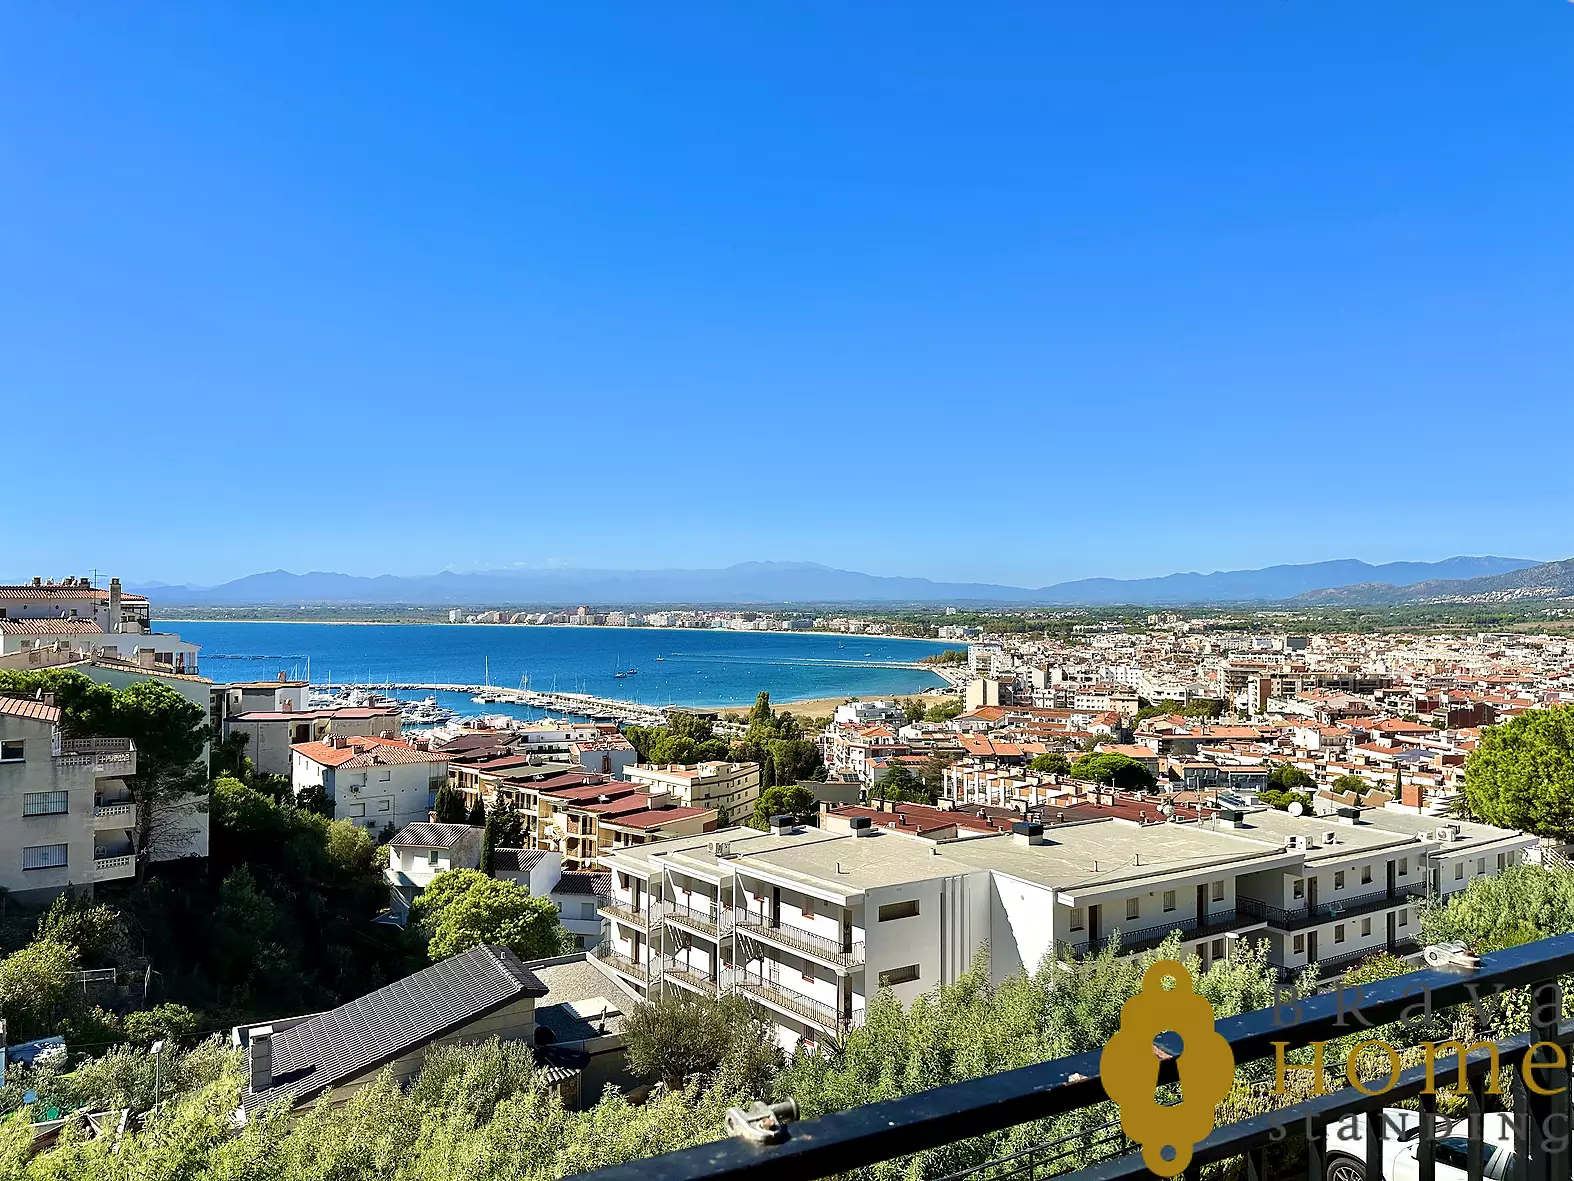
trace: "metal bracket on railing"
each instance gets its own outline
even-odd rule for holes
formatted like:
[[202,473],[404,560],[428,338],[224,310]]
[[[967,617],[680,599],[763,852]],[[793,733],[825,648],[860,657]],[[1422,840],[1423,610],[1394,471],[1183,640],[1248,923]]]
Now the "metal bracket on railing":
[[733,1107],[728,1109],[725,1119],[727,1131],[730,1136],[763,1144],[778,1144],[788,1139],[787,1124],[797,1120],[799,1113],[795,1099],[790,1097],[784,1101],[768,1106],[759,1101],[752,1102],[743,1108]]

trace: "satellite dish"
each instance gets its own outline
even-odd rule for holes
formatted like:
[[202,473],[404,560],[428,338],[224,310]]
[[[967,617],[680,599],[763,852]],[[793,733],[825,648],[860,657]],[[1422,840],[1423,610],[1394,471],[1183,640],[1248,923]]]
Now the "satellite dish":
[[1300,816],[1305,812],[1304,805],[1297,801],[1290,803],[1288,810],[1291,815],[1296,816]]

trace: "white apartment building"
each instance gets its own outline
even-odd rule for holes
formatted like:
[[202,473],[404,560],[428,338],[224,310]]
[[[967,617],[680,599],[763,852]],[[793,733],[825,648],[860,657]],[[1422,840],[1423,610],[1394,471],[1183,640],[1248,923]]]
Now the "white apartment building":
[[149,603],[144,596],[123,594],[119,578],[111,579],[107,589],[95,588],[87,578],[68,578],[57,582],[35,578],[28,584],[0,587],[0,655],[9,655],[35,648],[65,646],[88,655],[109,657],[160,670],[195,675],[200,647],[171,634],[151,631]]
[[635,764],[626,768],[628,781],[647,787],[652,794],[669,794],[684,806],[717,810],[723,823],[735,823],[750,816],[760,792],[760,765],[753,762],[710,761],[694,765],[659,765]]
[[547,898],[557,908],[561,924],[575,939],[577,946],[583,949],[596,947],[605,939],[606,921],[599,911],[605,897],[607,874],[564,870],[562,855],[552,850],[494,849],[492,871],[496,878],[514,881],[524,886],[532,896]]
[[422,822],[408,825],[387,844],[389,863],[383,874],[390,889],[390,918],[399,926],[408,921],[411,904],[439,874],[452,869],[474,869],[479,868],[482,848],[483,828],[471,826]]
[[137,806],[124,780],[136,772],[136,749],[130,739],[61,737],[61,710],[49,702],[0,697],[0,882],[16,900],[31,904],[46,902],[69,886],[91,888],[94,883],[134,877],[136,869]]
[[1418,927],[1416,904],[1435,881],[1439,889],[1513,864],[1536,842],[1523,834],[1473,824],[1442,838],[1418,816],[1372,809],[1348,825],[1264,809],[1215,821],[1140,825],[1114,818],[1072,822],[1049,829],[1021,821],[1013,833],[937,843],[854,821],[852,835],[816,829],[731,829],[603,856],[613,880],[605,909],[611,935],[595,955],[597,964],[640,992],[676,987],[709,993],[728,988],[744,993],[774,1020],[783,1047],[831,1042],[862,1020],[869,996],[886,986],[904,1003],[958,977],[987,945],[992,979],[1035,969],[1059,948],[1088,953],[1116,940],[1123,951],[1144,951],[1179,931],[1183,950],[1211,964],[1242,938],[1268,941],[1270,958],[1289,972],[1316,958],[1326,976],[1382,947],[1410,953]]
[[865,727],[883,724],[899,727],[905,723],[906,717],[903,707],[889,700],[847,702],[837,706],[833,718],[834,724]]
[[446,782],[450,760],[444,755],[397,740],[372,737],[335,735],[322,742],[308,742],[292,746],[292,786],[297,798],[304,791],[319,787],[334,806],[334,818],[376,831],[389,823],[400,829],[427,819],[436,790]]

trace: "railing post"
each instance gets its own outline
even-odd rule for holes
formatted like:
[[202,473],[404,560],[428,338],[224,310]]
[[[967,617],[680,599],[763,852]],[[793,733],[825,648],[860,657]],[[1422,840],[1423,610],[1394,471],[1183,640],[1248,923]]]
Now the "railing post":
[[1383,1140],[1385,1120],[1383,1109],[1376,1109],[1365,1114],[1365,1181],[1383,1181]]
[[1435,1093],[1424,1093],[1419,1096],[1420,1114],[1420,1130],[1417,1153],[1419,1181],[1436,1181],[1435,1142],[1435,1125],[1436,1097]]
[[1325,1170],[1323,1136],[1326,1129],[1321,1125],[1314,1125],[1311,1120],[1307,1120],[1305,1127],[1307,1168],[1306,1173],[1307,1181],[1324,1181]]
[[[1527,1075],[1539,1075],[1538,1081],[1544,1089],[1568,1088],[1568,1073],[1565,1069],[1561,1080],[1550,1080],[1544,1070],[1532,1070],[1526,1066],[1515,1089],[1524,1096],[1524,1115],[1527,1156],[1517,1181],[1569,1181],[1567,1127],[1557,1128],[1558,1096],[1538,1093],[1523,1084]],[[1555,1040],[1561,1009],[1560,991],[1557,980],[1536,984],[1530,991],[1532,1036],[1537,1042]],[[1535,1045],[1528,1052],[1534,1061]]]
[[1483,1120],[1484,1102],[1483,1092],[1484,1076],[1478,1075],[1467,1080],[1467,1123],[1468,1135],[1467,1158],[1467,1181],[1482,1181],[1484,1174]]
[[1268,1181],[1267,1148],[1259,1148],[1247,1152],[1244,1157],[1246,1181]]

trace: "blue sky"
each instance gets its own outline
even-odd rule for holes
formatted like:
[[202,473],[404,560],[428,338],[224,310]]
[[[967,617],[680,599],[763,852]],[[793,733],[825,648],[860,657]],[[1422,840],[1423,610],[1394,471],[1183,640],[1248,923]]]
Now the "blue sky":
[[1031,584],[1354,556],[1376,561],[1480,552],[1553,559],[1574,554],[1574,481],[1569,481],[1574,255],[1574,4],[1347,0],[1105,4],[777,4],[265,4],[9,5],[0,16],[0,369],[10,506],[0,539],[0,574],[118,572],[127,578],[209,582],[275,566],[371,573],[558,563],[587,567],[707,566],[754,559],[810,560],[873,572]]

